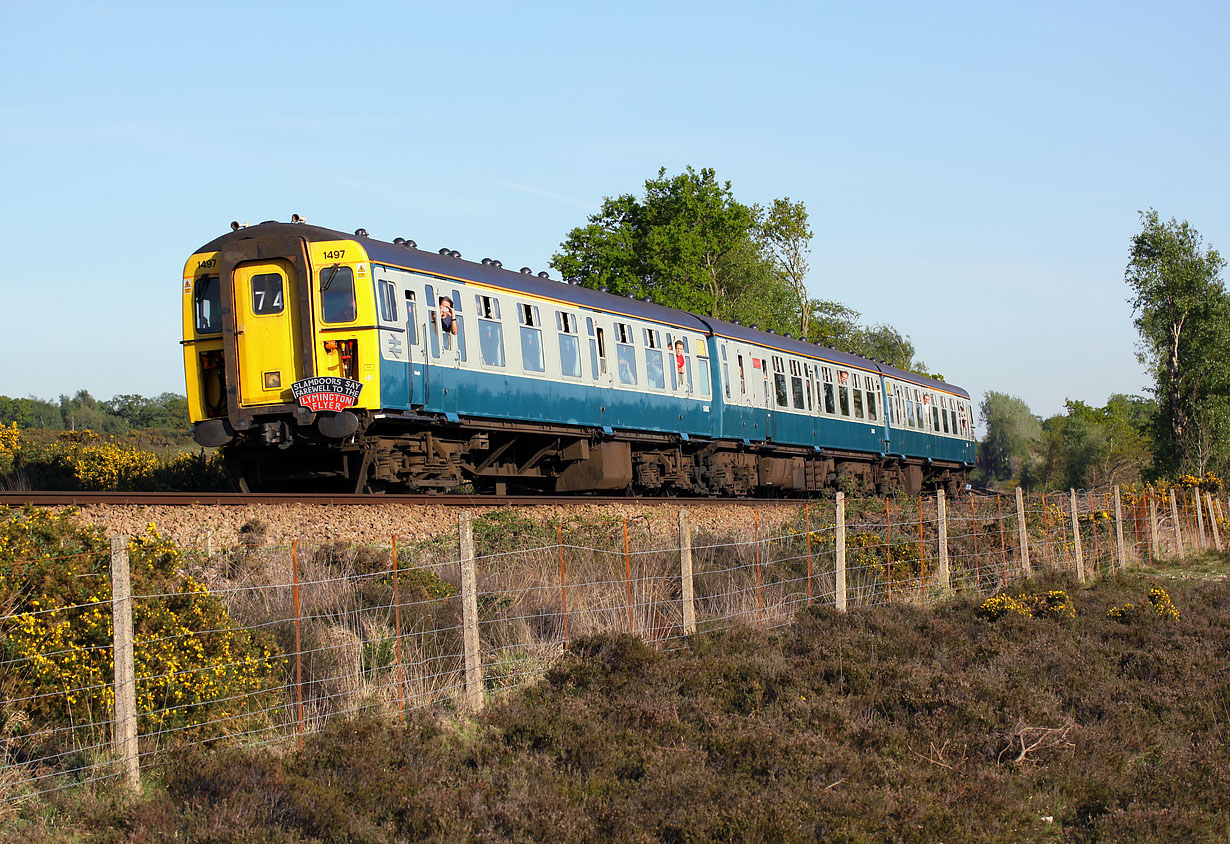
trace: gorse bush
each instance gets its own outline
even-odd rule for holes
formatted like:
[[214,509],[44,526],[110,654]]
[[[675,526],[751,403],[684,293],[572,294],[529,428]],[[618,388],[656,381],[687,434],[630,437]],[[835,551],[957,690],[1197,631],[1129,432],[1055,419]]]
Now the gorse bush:
[[1169,595],[1164,589],[1155,586],[1150,589],[1146,602],[1135,604],[1130,603],[1112,608],[1107,613],[1108,618],[1125,623],[1153,619],[1176,621],[1180,619],[1180,614]]
[[89,430],[59,433],[52,442],[24,442],[15,428],[0,428],[0,476],[10,476],[37,488],[69,488],[106,491],[162,490],[211,491],[229,489],[229,481],[223,468],[220,453],[177,453],[167,457],[127,444],[104,438]]
[[[21,707],[35,729],[104,723],[112,711],[113,649],[109,542],[97,528],[80,524],[73,514],[30,509],[6,512],[0,525],[0,591],[13,607],[3,626],[4,663],[0,683],[11,706]],[[181,728],[198,737],[234,731],[233,719],[275,704],[277,694],[262,694],[278,687],[279,660],[269,644],[252,632],[235,629],[222,603],[199,581],[182,573],[180,551],[151,525],[144,534],[129,541],[138,704],[142,732]]]
[[1044,592],[1020,594],[1014,597],[1005,593],[998,594],[984,601],[976,611],[976,615],[991,621],[996,621],[1004,617],[1015,616],[1031,618],[1074,618],[1076,614],[1071,598],[1065,590],[1050,590]]

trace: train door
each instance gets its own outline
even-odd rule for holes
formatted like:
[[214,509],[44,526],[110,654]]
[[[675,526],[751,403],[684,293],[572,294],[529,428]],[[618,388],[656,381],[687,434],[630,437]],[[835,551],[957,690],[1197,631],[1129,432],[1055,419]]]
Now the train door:
[[427,378],[435,377],[438,383],[428,386],[432,393],[432,402],[446,412],[456,411],[458,398],[459,370],[467,361],[466,330],[462,289],[442,284],[434,285],[429,283],[424,285],[428,340],[433,367]]
[[600,317],[587,315],[585,319],[588,351],[588,365],[586,373],[591,383],[604,392],[600,405],[600,420],[604,426],[611,424],[607,421],[608,409],[614,399],[614,373],[611,364],[611,344],[612,330],[610,322]]
[[[770,369],[771,363],[769,357],[760,357],[759,379],[763,411],[762,424],[763,437],[766,441],[774,439],[775,429],[775,423],[774,388],[770,381],[771,376]],[[764,354],[760,350],[756,350],[758,354]]]
[[426,294],[428,287],[423,277],[410,274],[401,289],[403,309],[401,316],[407,342],[409,381],[409,403],[415,407],[422,407],[431,400],[431,374],[428,367],[431,362],[429,347],[428,309],[426,305]]
[[373,272],[377,307],[378,339],[380,351],[380,379],[382,403],[385,408],[409,408],[411,397],[410,365],[412,348],[409,342],[405,317],[401,311],[403,307],[402,278],[406,275],[377,265]]
[[299,293],[294,269],[288,261],[273,260],[237,265],[233,278],[233,298],[239,374],[239,402],[246,406],[292,402],[291,384],[299,379],[302,368],[298,311]]

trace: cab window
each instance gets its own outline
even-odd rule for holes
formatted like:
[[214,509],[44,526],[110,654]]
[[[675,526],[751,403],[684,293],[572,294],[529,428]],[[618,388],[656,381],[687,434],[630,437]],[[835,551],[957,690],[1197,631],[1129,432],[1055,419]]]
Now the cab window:
[[277,273],[266,273],[252,276],[250,284],[252,299],[251,303],[252,313],[259,315],[270,315],[282,312],[284,306],[283,277]]
[[204,276],[196,280],[194,290],[194,298],[195,326],[197,334],[217,334],[222,332],[219,276]]
[[342,323],[354,321],[357,315],[353,270],[347,266],[335,266],[319,271],[319,294],[322,320],[326,323]]

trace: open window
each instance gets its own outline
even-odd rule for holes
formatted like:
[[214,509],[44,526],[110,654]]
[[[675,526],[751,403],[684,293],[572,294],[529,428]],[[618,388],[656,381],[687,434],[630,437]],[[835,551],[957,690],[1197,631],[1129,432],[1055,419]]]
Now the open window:
[[578,378],[582,377],[580,349],[580,341],[578,335],[578,324],[576,315],[565,311],[556,311],[556,320],[558,333],[561,373],[565,378]]
[[541,373],[545,371],[545,362],[542,341],[542,333],[538,306],[520,302],[517,306],[520,335],[523,369],[527,372]]
[[492,296],[475,294],[475,312],[477,320],[481,360],[484,365],[492,367],[504,367],[506,363],[503,341],[500,301]]

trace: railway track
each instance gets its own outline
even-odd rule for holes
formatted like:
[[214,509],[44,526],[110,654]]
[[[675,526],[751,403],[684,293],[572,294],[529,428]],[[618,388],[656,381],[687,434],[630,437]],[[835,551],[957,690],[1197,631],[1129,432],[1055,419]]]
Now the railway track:
[[[307,504],[323,506],[428,505],[455,507],[484,507],[499,506],[520,507],[601,504],[644,504],[665,503],[730,506],[772,503],[802,503],[803,498],[646,497],[573,495],[567,496],[432,494],[261,493],[131,492],[65,491],[20,491],[16,492],[0,492],[0,507],[43,506],[129,505],[148,506],[239,506],[253,504]],[[994,493],[974,488],[971,493],[981,498],[994,497]]]
[[253,504],[309,504],[322,506],[433,505],[456,507],[480,507],[503,506],[517,507],[631,503],[640,504],[664,503],[745,504],[769,499],[630,497],[624,496],[498,496],[433,494],[411,495],[329,494],[233,493],[34,491],[0,493],[0,506],[17,507],[28,505],[44,506],[127,505],[162,506],[237,506]]

